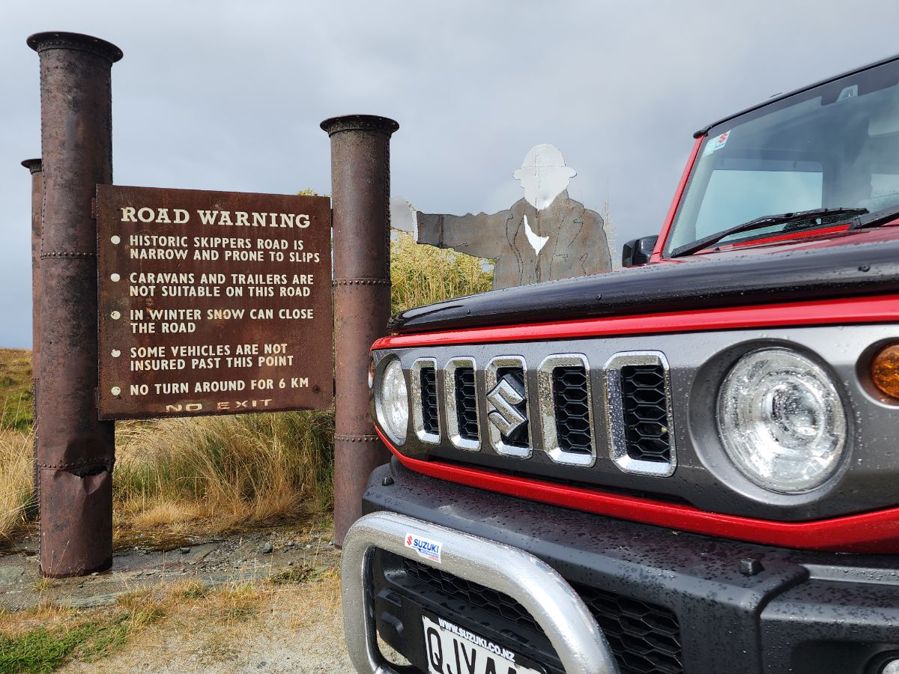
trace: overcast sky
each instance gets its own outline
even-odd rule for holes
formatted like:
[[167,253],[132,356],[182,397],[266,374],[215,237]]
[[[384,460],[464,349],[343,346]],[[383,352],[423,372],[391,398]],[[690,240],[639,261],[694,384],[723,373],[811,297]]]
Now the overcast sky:
[[318,125],[326,117],[350,113],[382,114],[401,124],[392,144],[392,190],[428,212],[500,211],[521,196],[511,174],[534,143],[553,143],[578,172],[569,192],[598,211],[607,201],[614,226],[615,258],[624,240],[658,231],[698,127],[768,97],[895,53],[899,2],[754,0],[750,2],[585,0],[565,2],[522,0],[423,1],[171,0],[135,2],[0,0],[0,212],[3,218],[0,245],[0,346],[30,347],[30,176],[18,162],[40,154],[38,56],[24,45],[28,34],[48,30],[84,32],[109,40],[123,49],[126,57],[113,67],[114,182],[129,185],[289,193],[305,188],[329,193],[329,141]]

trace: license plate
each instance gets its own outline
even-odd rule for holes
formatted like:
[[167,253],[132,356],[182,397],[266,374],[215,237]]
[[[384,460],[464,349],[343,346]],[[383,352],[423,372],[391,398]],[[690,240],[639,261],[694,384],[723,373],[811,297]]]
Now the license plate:
[[439,617],[422,615],[426,651],[428,660],[429,674],[545,674],[544,670],[534,663],[527,661],[502,646]]

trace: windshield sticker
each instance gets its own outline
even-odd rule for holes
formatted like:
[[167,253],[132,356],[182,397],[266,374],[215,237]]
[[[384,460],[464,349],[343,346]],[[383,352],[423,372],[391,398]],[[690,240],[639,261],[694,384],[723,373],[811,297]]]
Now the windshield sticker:
[[441,564],[441,557],[442,543],[440,542],[410,533],[407,533],[405,539],[405,547],[410,548],[415,550],[419,556]]
[[731,131],[729,130],[716,137],[707,141],[703,155],[709,155],[719,150],[725,146],[729,137]]

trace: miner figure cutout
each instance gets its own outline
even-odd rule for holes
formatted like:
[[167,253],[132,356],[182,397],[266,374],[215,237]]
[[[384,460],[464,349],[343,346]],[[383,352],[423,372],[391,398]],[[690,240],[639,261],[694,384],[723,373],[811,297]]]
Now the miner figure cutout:
[[611,271],[611,259],[603,220],[600,215],[569,196],[566,187],[577,172],[565,165],[561,152],[552,145],[542,144],[533,147],[527,154],[521,167],[513,174],[524,190],[524,197],[505,210],[494,214],[468,214],[461,216],[417,212],[418,242],[495,260],[494,289]]

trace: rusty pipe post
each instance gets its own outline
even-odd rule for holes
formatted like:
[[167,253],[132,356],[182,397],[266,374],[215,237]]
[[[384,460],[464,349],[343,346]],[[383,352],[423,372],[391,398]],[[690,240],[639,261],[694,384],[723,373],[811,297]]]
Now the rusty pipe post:
[[41,278],[40,391],[38,399],[38,458],[40,474],[40,572],[51,577],[82,575],[109,568],[112,562],[112,472],[114,461],[114,423],[99,421],[95,397],[98,377],[96,225],[90,207],[97,185],[112,182],[111,95],[111,65],[123,56],[117,46],[96,38],[72,33],[51,32],[32,35],[26,43],[39,54],[40,69],[43,184],[40,274]]
[[21,164],[31,172],[31,256],[32,278],[32,399],[34,424],[33,429],[33,476],[32,499],[25,514],[32,519],[38,515],[39,495],[40,491],[37,453],[37,402],[39,393],[40,351],[39,345],[40,325],[40,251],[41,229],[42,177],[42,161],[38,158],[23,160]]
[[336,419],[335,424],[334,503],[335,541],[340,546],[348,529],[361,515],[362,495],[369,475],[373,469],[387,461],[389,453],[373,431],[369,410],[369,391],[367,381],[370,345],[385,333],[390,313],[389,222],[390,171],[389,164],[389,138],[398,128],[396,121],[378,116],[353,115],[325,120],[320,126],[329,134],[331,145],[334,266]]

